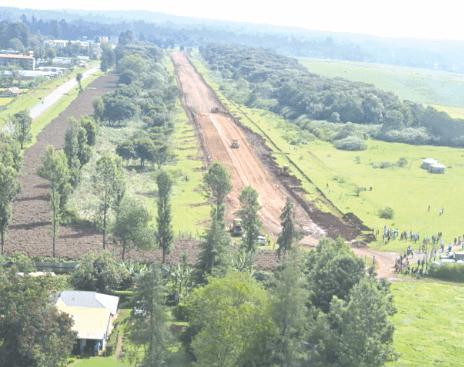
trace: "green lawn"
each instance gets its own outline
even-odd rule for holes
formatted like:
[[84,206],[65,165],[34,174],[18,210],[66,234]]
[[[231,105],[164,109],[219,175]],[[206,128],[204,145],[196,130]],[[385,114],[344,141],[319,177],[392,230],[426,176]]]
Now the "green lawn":
[[464,309],[462,305],[464,301],[464,288],[454,285],[419,282],[401,282],[392,284],[392,291],[395,297],[395,302],[398,312],[392,319],[395,326],[394,347],[401,356],[397,362],[389,363],[387,367],[451,367],[464,365],[463,335],[464,331]]
[[341,77],[349,80],[373,84],[380,89],[392,92],[397,95],[402,100],[410,100],[418,103],[458,107],[464,108],[464,90],[461,85],[464,81],[464,76],[459,74],[416,68],[356,62],[327,60],[300,58],[300,63],[306,67],[310,72],[329,77]]

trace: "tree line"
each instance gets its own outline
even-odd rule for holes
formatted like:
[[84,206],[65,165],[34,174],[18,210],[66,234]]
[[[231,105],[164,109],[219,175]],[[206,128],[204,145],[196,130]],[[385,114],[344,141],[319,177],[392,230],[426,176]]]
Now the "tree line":
[[279,55],[273,51],[234,45],[211,44],[200,48],[201,55],[211,69],[218,72],[224,80],[233,83],[234,87],[223,87],[224,90],[237,90],[230,95],[240,102],[252,106],[266,108],[281,115],[292,122],[301,129],[319,138],[332,141],[344,139],[348,137],[359,140],[368,137],[386,141],[459,147],[464,146],[464,120],[454,119],[444,112],[440,112],[430,106],[426,107],[420,104],[408,101],[402,101],[393,93],[383,91],[369,84],[349,81],[342,78],[329,78],[310,73],[294,59]]

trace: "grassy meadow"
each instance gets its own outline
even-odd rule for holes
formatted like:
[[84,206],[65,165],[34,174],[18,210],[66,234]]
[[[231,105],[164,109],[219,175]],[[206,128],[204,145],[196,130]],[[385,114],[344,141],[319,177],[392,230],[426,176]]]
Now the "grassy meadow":
[[462,306],[464,299],[464,287],[447,284],[416,282],[398,282],[391,285],[392,292],[395,297],[395,305],[398,312],[393,318],[393,323],[395,327],[394,344],[395,350],[402,355],[398,361],[387,364],[388,367],[444,367],[463,366],[464,350],[462,346],[462,336],[464,329],[464,310]]

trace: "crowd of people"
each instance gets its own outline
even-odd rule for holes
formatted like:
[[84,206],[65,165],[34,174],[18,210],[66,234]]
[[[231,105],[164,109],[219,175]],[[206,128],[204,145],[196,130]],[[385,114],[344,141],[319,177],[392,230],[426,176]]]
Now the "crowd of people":
[[[398,238],[402,241],[409,241],[414,243],[409,243],[405,250],[400,255],[395,264],[395,269],[397,273],[416,274],[421,276],[425,273],[427,263],[436,258],[438,253],[450,253],[454,250],[464,250],[464,235],[457,237],[446,246],[445,245],[442,232],[432,235],[422,237],[422,242],[419,232],[414,232],[410,229],[409,231],[401,231],[391,228],[389,230],[385,224],[381,238],[382,242],[386,244],[390,241]],[[380,231],[377,229],[375,234],[379,240]],[[417,267],[415,265],[417,258]]]

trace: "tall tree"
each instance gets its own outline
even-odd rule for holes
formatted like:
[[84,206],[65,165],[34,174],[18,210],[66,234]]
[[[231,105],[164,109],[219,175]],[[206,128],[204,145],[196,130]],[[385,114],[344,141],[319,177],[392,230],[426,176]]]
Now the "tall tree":
[[158,196],[157,205],[158,211],[156,221],[157,222],[156,237],[157,244],[161,248],[163,253],[162,258],[162,262],[165,263],[166,254],[170,253],[174,237],[172,225],[172,217],[170,199],[172,188],[172,181],[165,171],[161,171],[157,177]]
[[112,231],[115,241],[121,246],[122,254],[122,260],[124,261],[126,251],[131,248],[136,248],[147,249],[152,247],[152,234],[148,227],[151,217],[146,208],[133,198],[124,197],[117,209],[116,219]]
[[66,365],[78,333],[72,331],[73,319],[65,313],[60,313],[52,302],[52,293],[58,290],[56,283],[52,277],[34,277],[27,275],[23,277],[18,275],[18,269],[14,267],[10,270],[5,272],[0,268],[0,316],[0,366],[31,367],[61,367]]
[[80,72],[79,71],[76,75],[76,81],[78,82],[79,88],[79,93],[83,91],[82,85],[81,82],[83,78],[83,74]]
[[140,355],[136,349],[132,355],[136,357],[136,364],[142,366],[150,366],[157,367],[166,366],[167,350],[167,340],[168,336],[166,326],[165,293],[164,281],[161,272],[161,268],[159,264],[153,264],[150,270],[140,275],[136,282],[136,289],[133,300],[137,306],[137,312],[133,314],[132,319],[133,320],[128,329],[128,335],[133,344],[137,346],[143,346],[145,350],[140,361],[138,360]]
[[302,254],[295,249],[290,251],[289,255],[285,258],[281,269],[275,275],[275,287],[271,288],[272,300],[272,316],[278,330],[272,344],[271,350],[272,356],[272,362],[276,365],[284,367],[294,366],[296,361],[301,361],[307,359],[307,354],[305,350],[305,342],[308,335],[308,329],[309,323],[307,305],[309,294],[306,284],[307,282],[303,270]]
[[277,252],[279,259],[282,253],[284,254],[291,249],[295,241],[296,241],[300,238],[300,234],[295,227],[295,213],[292,201],[288,196],[282,212],[280,216],[282,228],[282,231],[277,240],[277,244],[279,245]]
[[9,222],[11,218],[11,203],[15,196],[20,192],[21,188],[20,184],[18,180],[18,172],[14,168],[7,166],[0,162],[0,227],[1,245],[1,249],[0,254],[4,254],[4,243],[7,230]]
[[258,192],[250,186],[246,186],[242,191],[239,197],[241,207],[238,214],[242,220],[242,225],[246,235],[242,245],[246,253],[248,267],[251,268],[256,250],[258,238],[261,232],[262,222],[258,212],[261,208],[258,199]]
[[194,274],[194,280],[196,284],[205,284],[209,275],[216,275],[216,276],[225,274],[228,265],[228,261],[227,257],[228,253],[228,249],[230,242],[230,236],[222,222],[218,221],[216,214],[213,211],[211,225],[204,238],[199,245],[200,251],[196,260]]
[[13,115],[13,119],[12,120],[15,131],[15,137],[19,142],[22,150],[24,148],[24,144],[29,142],[33,139],[30,131],[31,129],[32,119],[29,114],[29,110],[23,110]]
[[223,222],[224,218],[224,202],[227,195],[232,189],[232,185],[230,180],[230,176],[227,171],[225,167],[219,162],[213,162],[208,169],[208,172],[205,174],[204,179],[206,186],[205,188],[210,196],[214,201],[216,206],[216,210],[215,212],[218,220]]
[[59,234],[62,212],[63,214],[66,199],[69,195],[72,189],[70,183],[70,174],[65,153],[61,150],[55,150],[53,146],[49,145],[46,150],[46,152],[42,157],[42,165],[37,170],[37,174],[41,177],[49,180],[50,186],[50,207],[52,214],[52,232],[53,258],[56,254],[56,239]]
[[91,177],[94,185],[94,190],[100,200],[100,204],[98,214],[101,219],[101,226],[103,234],[103,249],[106,249],[106,236],[108,224],[108,217],[109,211],[113,208],[117,208],[123,197],[125,192],[125,185],[122,167],[122,163],[119,157],[112,156],[106,153],[97,161],[94,175]]

